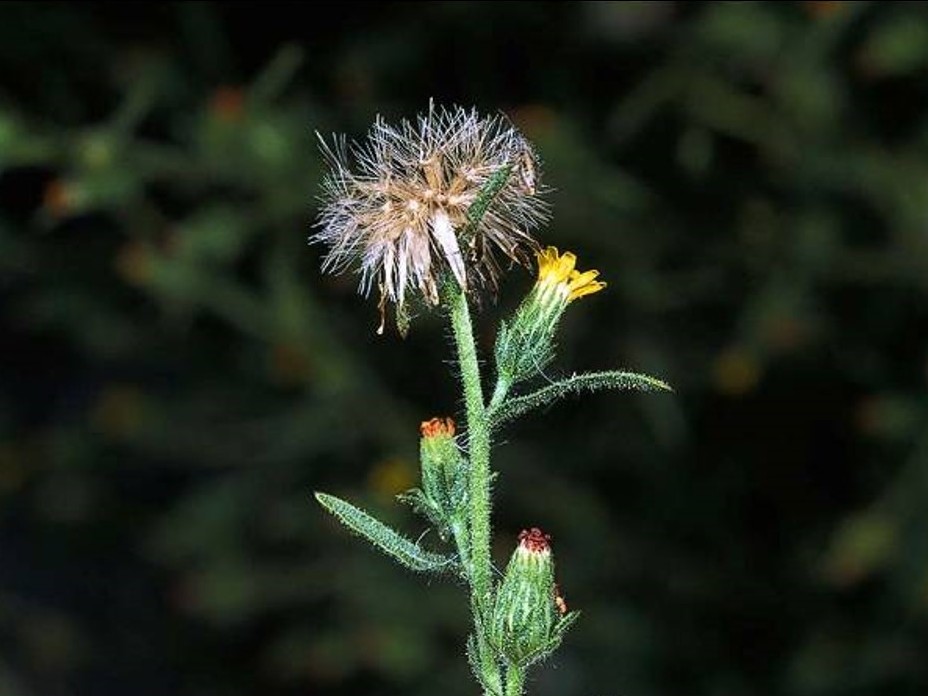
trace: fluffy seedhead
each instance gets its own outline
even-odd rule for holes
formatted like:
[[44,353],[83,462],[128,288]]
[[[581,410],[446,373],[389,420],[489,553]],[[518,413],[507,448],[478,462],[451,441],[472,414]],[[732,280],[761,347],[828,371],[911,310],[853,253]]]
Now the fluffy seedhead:
[[530,231],[546,218],[546,207],[539,197],[537,157],[527,140],[503,116],[483,117],[475,111],[456,107],[448,109],[431,104],[426,115],[393,126],[378,117],[364,142],[348,146],[343,136],[320,142],[330,170],[323,183],[323,194],[317,232],[309,240],[329,245],[322,268],[333,273],[356,267],[361,277],[360,290],[367,295],[375,283],[379,289],[382,320],[388,300],[396,305],[398,315],[404,311],[404,303],[415,293],[431,306],[439,303],[439,285],[445,275],[470,294],[496,289],[502,261],[528,263],[536,246]]

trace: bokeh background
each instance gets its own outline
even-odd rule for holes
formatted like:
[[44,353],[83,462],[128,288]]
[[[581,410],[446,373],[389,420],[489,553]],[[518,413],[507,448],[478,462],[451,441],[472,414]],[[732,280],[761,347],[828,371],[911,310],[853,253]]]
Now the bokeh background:
[[[419,320],[407,339],[375,336],[376,304],[356,296],[355,279],[320,276],[320,248],[308,247],[321,169],[313,131],[361,136],[378,113],[393,120],[425,109],[429,98],[507,113],[539,148],[555,216],[542,241],[575,251],[610,282],[609,290],[573,306],[565,323],[557,371],[620,367],[653,373],[676,385],[674,395],[607,394],[565,403],[509,429],[498,451],[497,561],[504,562],[521,527],[539,524],[552,534],[562,589],[584,616],[555,658],[529,684],[537,696],[841,696],[926,693],[928,687],[928,9],[924,3],[456,3],[412,4],[2,4],[0,17],[0,692],[4,696],[474,695],[461,646],[469,618],[463,593],[455,584],[408,575],[337,526],[310,501],[314,488],[348,496],[416,536],[424,527],[391,499],[415,481],[418,422],[459,408],[446,328],[437,317]],[[531,273],[517,271],[479,315],[480,346],[491,348],[495,324],[532,284]]]

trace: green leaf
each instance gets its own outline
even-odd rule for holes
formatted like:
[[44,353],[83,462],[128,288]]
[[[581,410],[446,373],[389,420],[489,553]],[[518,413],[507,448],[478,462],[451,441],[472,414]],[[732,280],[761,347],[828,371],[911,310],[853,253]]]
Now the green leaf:
[[496,196],[506,183],[512,170],[512,165],[506,165],[492,174],[477,194],[476,200],[471,204],[467,211],[468,227],[467,231],[470,235],[475,232],[478,225]]
[[580,616],[582,612],[575,610],[569,612],[558,621],[554,628],[555,633],[562,638],[566,632],[576,621]]
[[482,629],[479,619],[476,615],[477,633],[468,636],[466,644],[466,654],[473,673],[487,694],[494,696],[502,696],[503,690],[499,672],[499,667],[488,644],[482,636]]
[[449,524],[442,511],[420,488],[415,488],[407,491],[396,496],[397,500],[402,503],[410,506],[414,512],[423,516],[432,524],[436,527],[443,541],[447,540],[449,532]]
[[317,491],[314,496],[320,504],[351,530],[371,543],[406,567],[416,571],[442,572],[455,569],[456,561],[451,557],[426,551],[417,544],[402,536],[362,510],[339,498]]
[[544,661],[559,648],[564,635],[580,616],[581,611],[571,611],[560,619],[553,629],[549,640],[537,650],[522,660],[520,666],[524,668]]
[[578,374],[555,382],[532,393],[510,399],[489,413],[490,427],[494,429],[514,420],[530,411],[550,404],[571,394],[576,394],[586,391],[592,392],[609,389],[618,390],[661,391],[673,391],[668,384],[654,377],[636,373],[619,371],[606,371]]

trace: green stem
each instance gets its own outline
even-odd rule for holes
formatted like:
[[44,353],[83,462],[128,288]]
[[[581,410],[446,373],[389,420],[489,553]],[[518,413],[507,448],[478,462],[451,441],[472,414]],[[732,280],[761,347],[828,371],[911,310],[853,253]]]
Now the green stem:
[[470,462],[468,507],[470,539],[469,579],[482,669],[491,683],[499,683],[498,668],[482,634],[492,600],[492,569],[490,549],[490,518],[491,512],[490,489],[490,441],[487,414],[483,394],[479,365],[466,293],[455,286],[446,295],[451,315],[452,328],[457,350],[466,407],[468,444]]
[[487,642],[485,623],[481,620],[482,610],[474,602],[472,596],[472,609],[475,619],[475,636],[480,675],[479,679],[484,691],[484,696],[503,696],[503,688],[499,662],[496,657],[495,652]]
[[511,664],[507,669],[506,677],[505,696],[522,696],[524,689],[524,670]]
[[471,542],[472,587],[480,606],[484,607],[491,594],[490,517],[491,510],[490,493],[490,443],[478,361],[468,305],[465,293],[456,289],[451,302],[451,314],[453,331],[456,343],[466,406],[468,442],[470,459],[469,492],[469,503]]

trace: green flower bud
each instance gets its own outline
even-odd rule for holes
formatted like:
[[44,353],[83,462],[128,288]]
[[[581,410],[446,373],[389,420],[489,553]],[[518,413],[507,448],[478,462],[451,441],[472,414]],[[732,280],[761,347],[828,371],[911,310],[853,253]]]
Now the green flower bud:
[[420,453],[422,472],[422,485],[425,496],[436,504],[438,508],[444,511],[450,511],[451,505],[448,481],[453,478],[460,456],[454,441],[455,425],[451,418],[433,418],[422,423],[420,427],[422,438],[420,442]]
[[422,438],[420,444],[421,476],[422,480],[421,489],[413,489],[399,496],[400,500],[409,504],[418,512],[426,516],[436,527],[442,539],[447,540],[453,533],[457,539],[466,537],[467,466],[454,441],[455,425],[451,418],[434,418],[421,424]]
[[422,437],[419,447],[419,451],[422,462],[422,487],[426,496],[431,500],[449,517],[463,511],[467,501],[467,465],[454,440],[454,421],[449,418],[434,418],[423,423],[421,427]]
[[498,592],[492,616],[491,637],[496,647],[514,664],[525,666],[547,653],[553,642],[557,640],[556,626],[559,618],[559,608],[556,602],[557,593],[554,578],[553,560],[549,542],[550,537],[537,528],[520,532],[519,544],[510,561]]

